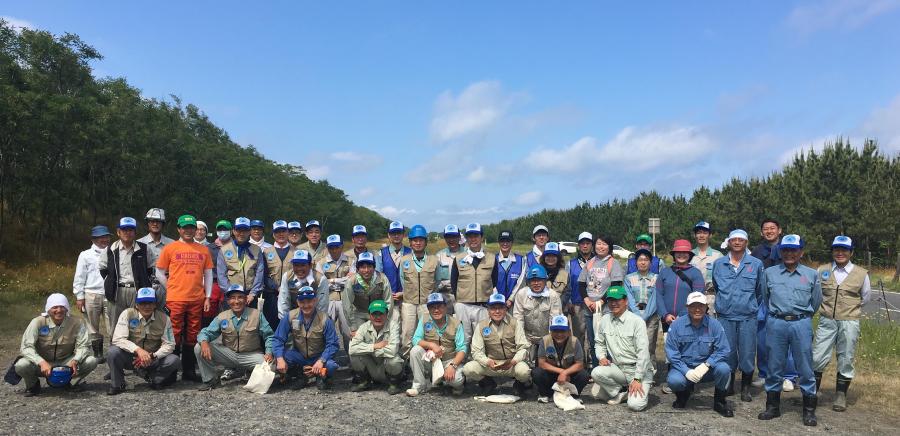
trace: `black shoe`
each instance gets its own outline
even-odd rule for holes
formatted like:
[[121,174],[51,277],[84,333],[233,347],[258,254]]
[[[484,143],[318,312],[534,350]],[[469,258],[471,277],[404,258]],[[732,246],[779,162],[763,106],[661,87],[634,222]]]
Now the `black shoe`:
[[28,388],[24,391],[24,396],[27,397],[31,397],[39,395],[41,392],[41,387],[40,382],[39,380],[36,384]]
[[404,375],[402,373],[395,377],[389,378],[388,388],[387,391],[389,395],[395,395],[405,391],[402,387],[403,383],[405,379]]
[[111,379],[111,374],[112,373],[108,372],[103,376],[103,380],[106,381],[112,380]]
[[477,383],[481,390],[481,394],[484,396],[488,396],[493,394],[496,389],[497,385],[492,377],[485,377]]
[[682,409],[686,408],[687,403],[692,393],[688,390],[682,391],[673,391],[677,399],[672,403],[672,407],[678,409]]
[[518,381],[515,381],[513,386],[517,393],[519,397],[523,399],[527,397],[528,391],[529,391],[531,387],[530,383],[529,385],[522,383],[517,380]]
[[713,409],[717,412],[724,417],[733,417],[734,415],[733,409],[726,399],[725,391],[716,389],[714,393],[714,398]]
[[198,391],[208,391],[216,388],[219,387],[221,382],[218,378],[215,377],[211,380],[206,382],[202,382],[202,384],[198,389]]
[[328,378],[324,377],[317,377],[316,386],[319,391],[331,390],[331,384]]
[[351,392],[361,392],[367,390],[371,385],[368,375],[366,374],[354,372],[351,389]]
[[733,372],[730,375],[730,379],[728,387],[726,394],[727,396],[731,396],[735,395],[735,378],[736,374],[737,373]]
[[177,371],[173,371],[173,372],[159,383],[157,384],[161,387],[165,387],[173,385],[177,380]]
[[758,415],[758,419],[763,420],[770,420],[777,417],[781,416],[780,406],[781,402],[781,392],[768,392],[767,390],[766,395],[766,410]]
[[741,388],[741,401],[748,402],[752,401],[752,397],[750,391],[751,386],[753,378],[753,372],[747,373],[742,371]]
[[122,393],[125,392],[125,386],[120,386],[118,387],[110,385],[107,391],[107,395],[114,396]]
[[817,419],[815,415],[815,411],[817,406],[817,396],[813,395],[811,396],[803,396],[803,408],[802,412],[803,424],[806,426],[817,426]]
[[819,392],[821,384],[823,373],[821,372],[814,372],[814,375],[816,383],[816,392]]

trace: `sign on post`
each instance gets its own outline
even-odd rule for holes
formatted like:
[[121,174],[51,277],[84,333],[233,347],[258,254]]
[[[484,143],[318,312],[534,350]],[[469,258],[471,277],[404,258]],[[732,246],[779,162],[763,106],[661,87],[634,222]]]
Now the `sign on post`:
[[652,236],[653,242],[653,255],[656,256],[655,238],[657,233],[660,233],[660,218],[649,218],[649,222],[648,227],[649,232]]

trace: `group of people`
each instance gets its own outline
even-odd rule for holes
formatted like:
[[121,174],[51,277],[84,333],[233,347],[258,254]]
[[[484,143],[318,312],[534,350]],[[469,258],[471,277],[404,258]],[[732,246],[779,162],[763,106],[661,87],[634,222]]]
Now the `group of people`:
[[[742,401],[752,401],[751,386],[765,386],[766,406],[759,419],[780,417],[782,389],[793,389],[792,371],[803,395],[803,424],[816,425],[817,392],[823,372],[836,348],[838,365],[834,411],[846,410],[846,392],[854,375],[853,358],[859,334],[860,307],[869,299],[870,286],[866,270],[852,263],[853,243],[847,235],[834,237],[831,262],[814,269],[801,264],[804,242],[798,234],[781,235],[780,223],[767,219],[761,226],[762,243],[750,251],[748,233],[740,228],[729,231],[724,254],[710,246],[711,224],[701,221],[693,229],[697,247],[682,239],[673,242],[671,267],[650,251],[650,236],[639,235],[625,269],[612,255],[613,239],[584,232],[578,236],[578,252],[567,261],[543,224],[533,228],[533,248],[523,255],[512,251],[512,231],[498,233],[499,253],[485,251],[483,231],[479,223],[443,228],[444,248],[430,254],[428,233],[423,226],[390,222],[387,245],[372,253],[364,225],[353,226],[349,250],[338,233],[323,238],[320,222],[273,222],[271,243],[265,241],[265,223],[243,217],[216,222],[214,243],[207,240],[207,225],[188,214],[177,218],[178,241],[164,237],[165,211],[155,207],[145,215],[149,235],[135,240],[136,219],[120,218],[114,243],[103,225],[92,228],[92,247],[79,255],[73,289],[83,319],[69,316],[68,298],[56,293],[47,298],[46,313],[33,319],[25,332],[15,372],[25,380],[26,396],[39,394],[41,375],[51,384],[78,390],[82,379],[105,360],[109,368],[109,395],[125,391],[125,369],[133,370],[155,390],[174,383],[180,367],[183,380],[201,383],[200,390],[216,389],[223,380],[242,377],[263,361],[272,364],[282,383],[300,389],[314,381],[319,389],[330,389],[335,373],[346,366],[352,371],[354,393],[385,384],[389,393],[416,396],[434,387],[461,394],[466,382],[476,383],[484,396],[495,392],[498,378],[511,378],[520,397],[535,386],[539,401],[546,402],[557,387],[571,383],[579,395],[593,381],[590,395],[611,404],[625,403],[634,411],[644,410],[659,370],[656,355],[658,332],[662,329],[667,371],[661,393],[674,393],[673,408],[685,408],[697,383],[714,383],[713,409],[724,417],[733,416],[733,405],[725,399],[738,393]],[[108,316],[111,338],[103,338],[101,323]],[[812,330],[812,316],[820,313],[816,335]],[[737,370],[741,371],[740,388],[735,387]]]

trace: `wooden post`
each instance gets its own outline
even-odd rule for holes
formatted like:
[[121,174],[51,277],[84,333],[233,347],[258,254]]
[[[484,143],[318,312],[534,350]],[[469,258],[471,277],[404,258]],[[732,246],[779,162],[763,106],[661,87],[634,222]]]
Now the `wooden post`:
[[892,282],[897,283],[900,278],[900,251],[898,251],[897,256],[897,262],[895,266],[895,273],[893,277]]
[[870,250],[867,250],[867,270],[870,271],[872,270],[872,254]]

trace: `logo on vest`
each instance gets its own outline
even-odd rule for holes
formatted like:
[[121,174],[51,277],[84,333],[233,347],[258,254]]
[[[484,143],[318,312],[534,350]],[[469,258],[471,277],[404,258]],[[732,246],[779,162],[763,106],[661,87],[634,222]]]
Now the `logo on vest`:
[[484,336],[488,336],[491,334],[492,330],[490,327],[484,327],[482,331],[483,335]]
[[829,279],[831,275],[830,271],[826,270],[822,272],[821,276],[823,280],[827,280]]
[[268,253],[267,254],[267,259],[269,260],[273,260],[275,257],[275,252],[270,252]]
[[556,349],[552,346],[546,348],[546,352],[547,354],[551,354],[556,353]]
[[327,263],[323,266],[323,270],[326,271],[330,270],[331,266],[331,264],[327,264]]
[[409,261],[405,261],[403,265],[404,269],[409,269],[410,265],[410,262]]
[[129,324],[130,328],[137,328],[139,324],[139,320],[136,318],[129,320]]
[[706,269],[708,270],[712,270],[713,268],[713,264],[711,263],[707,263],[706,265]]
[[460,259],[459,262],[459,266],[465,266],[467,264],[465,260],[466,259]]
[[227,259],[231,259],[234,255],[233,251],[231,250],[226,250],[224,253],[225,258]]
[[428,322],[424,324],[424,329],[427,331],[431,331],[433,328],[433,324],[430,322]]
[[517,279],[519,277],[519,273],[511,273],[510,276],[511,279]]
[[222,320],[220,323],[220,328],[222,328],[223,329],[228,327],[228,321],[226,320]]
[[48,326],[42,326],[39,330],[39,335],[44,336],[48,335],[50,332],[50,330]]

